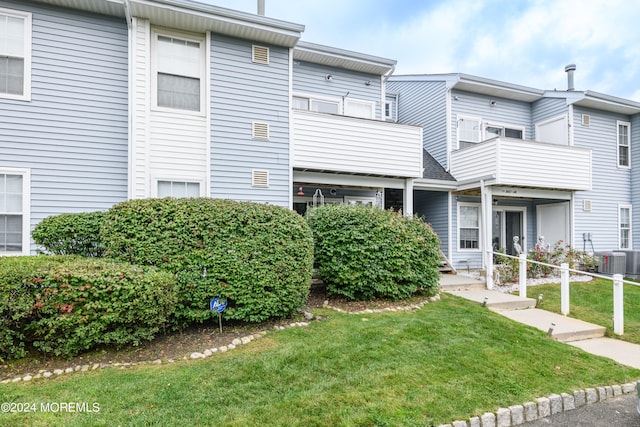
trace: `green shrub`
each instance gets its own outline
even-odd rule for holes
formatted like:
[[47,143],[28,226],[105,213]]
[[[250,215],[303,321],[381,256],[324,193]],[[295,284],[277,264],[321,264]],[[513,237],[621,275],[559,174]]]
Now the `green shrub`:
[[69,357],[103,344],[136,345],[145,340],[151,340],[160,329],[165,326],[175,304],[174,277],[169,273],[152,268],[137,267],[113,261],[65,256],[0,257],[0,323],[0,358],[22,358],[30,348],[49,354]]
[[366,207],[357,207],[341,205],[328,205],[307,211],[307,219],[314,237],[316,260],[321,277],[326,284],[329,293],[343,296],[349,299],[367,300],[377,298],[388,298],[394,300],[408,297],[418,292],[422,292],[431,295],[437,293],[439,278],[439,241],[430,226],[419,219],[410,219],[402,217],[399,213]]
[[213,318],[214,314],[209,309],[209,302],[216,296],[227,298],[228,305],[223,314],[224,318],[252,322],[260,322],[270,318],[289,316],[305,302],[309,293],[313,260],[313,244],[310,230],[302,217],[294,212],[276,206],[216,199],[167,199],[129,200],[113,207],[106,215],[102,233],[108,256],[136,264],[157,266],[176,274],[179,288],[179,299],[176,309],[176,325],[180,327]]
[[101,257],[103,252],[99,234],[105,212],[97,211],[93,212],[55,215],[46,218],[36,225],[32,233],[35,243],[43,247],[47,253],[59,255],[78,255],[88,257]]

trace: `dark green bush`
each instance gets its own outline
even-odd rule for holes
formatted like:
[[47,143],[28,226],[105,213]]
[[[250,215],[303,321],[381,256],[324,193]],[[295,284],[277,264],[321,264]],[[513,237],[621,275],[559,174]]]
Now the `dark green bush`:
[[144,268],[113,261],[65,256],[36,256],[32,257],[12,257],[0,258],[0,359],[21,358],[30,348],[47,354],[70,357],[102,344],[137,345],[145,340],[151,340],[160,329],[166,325],[175,303],[174,278],[172,274],[152,268]]
[[97,211],[93,212],[57,215],[48,217],[38,223],[32,232],[32,237],[37,245],[43,246],[47,253],[59,255],[78,255],[88,257],[101,257],[103,252],[99,234],[105,212]]
[[313,244],[310,230],[302,217],[294,212],[276,206],[216,199],[166,199],[131,200],[115,206],[107,213],[102,231],[103,241],[107,250],[105,255],[136,264],[157,266],[176,274],[179,288],[179,299],[175,314],[177,326],[181,327],[193,322],[200,322],[215,316],[209,309],[209,302],[216,296],[227,298],[228,306],[223,314],[224,318],[253,322],[260,322],[270,318],[289,316],[306,301],[310,287],[313,258]]
[[439,274],[439,240],[429,225],[418,219],[403,218],[400,213],[367,207],[359,207],[340,205],[327,205],[309,211],[306,217],[314,235],[316,260],[322,280],[326,283],[329,293],[352,299],[365,300],[377,298],[386,298],[394,300],[408,297],[418,292],[431,295],[438,292]]

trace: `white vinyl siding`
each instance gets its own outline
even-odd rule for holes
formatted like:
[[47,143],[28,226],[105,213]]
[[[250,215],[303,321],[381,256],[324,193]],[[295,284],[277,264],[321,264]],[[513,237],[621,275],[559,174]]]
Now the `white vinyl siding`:
[[0,255],[20,255],[29,253],[29,228],[30,220],[29,216],[30,184],[30,179],[29,172],[25,170],[20,170],[0,169]]
[[175,35],[153,31],[152,36],[152,74],[154,81],[154,107],[202,112],[204,103],[204,81],[205,59],[204,38],[196,36]]
[[479,250],[480,246],[480,204],[474,204],[460,203],[458,206],[458,246],[459,250]]
[[626,168],[630,167],[630,123],[628,122],[617,121],[617,138],[618,166],[622,168]]
[[0,8],[0,97],[24,100],[30,100],[31,72],[31,14],[27,13]]
[[631,206],[623,205],[619,205],[618,210],[619,246],[619,249],[631,249],[631,238],[632,234],[631,225]]

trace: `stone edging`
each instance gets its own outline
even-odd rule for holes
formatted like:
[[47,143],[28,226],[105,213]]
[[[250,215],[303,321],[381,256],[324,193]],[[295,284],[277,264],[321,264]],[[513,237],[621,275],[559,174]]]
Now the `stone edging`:
[[[174,363],[176,359],[168,359],[164,362],[161,358],[151,361],[116,363],[96,363],[92,365],[78,365],[64,369],[56,369],[51,371],[41,370],[36,374],[29,373],[0,381],[0,384],[4,384],[20,382],[28,382],[34,380],[46,379],[76,372],[84,372],[93,371],[110,368],[128,368],[141,365],[157,365]],[[254,340],[264,337],[267,333],[265,330],[254,334],[234,339],[230,344],[216,348],[205,349],[203,352],[197,352],[191,353],[189,357],[184,356],[182,360],[206,358],[217,353],[223,353],[249,343]],[[308,326],[310,322],[295,322],[284,325],[276,325],[273,329],[278,330],[282,330],[293,327],[301,327]]]
[[347,314],[366,314],[388,312],[408,311],[415,310],[419,309],[430,302],[440,301],[440,294],[429,298],[416,304],[406,306],[392,307],[388,307],[381,309],[367,309],[359,311],[349,311],[336,307],[329,305],[327,300],[324,302],[323,307],[342,313]]
[[590,388],[574,391],[572,395],[567,393],[557,394],[552,394],[547,397],[536,398],[536,402],[527,402],[522,405],[516,405],[505,408],[500,408],[494,413],[486,413],[479,417],[473,417],[466,421],[459,420],[449,424],[443,424],[438,427],[508,427],[520,425],[526,422],[542,419],[561,412],[573,410],[580,407],[634,392],[636,388],[636,383],[627,383],[627,384]]

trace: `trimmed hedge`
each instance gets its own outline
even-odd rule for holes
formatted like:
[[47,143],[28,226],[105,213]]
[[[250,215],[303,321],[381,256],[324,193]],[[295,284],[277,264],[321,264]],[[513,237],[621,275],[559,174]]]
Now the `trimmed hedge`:
[[93,212],[55,215],[46,218],[36,225],[32,232],[32,237],[35,243],[43,247],[47,253],[59,255],[78,255],[86,257],[101,257],[104,251],[101,244],[99,234],[105,212],[97,211]]
[[216,296],[227,298],[228,305],[223,314],[224,318],[252,322],[260,322],[272,318],[289,316],[305,303],[309,293],[313,260],[313,243],[310,230],[303,218],[296,213],[277,206],[208,198],[180,199],[155,199],[132,200],[116,205],[106,214],[101,236],[107,250],[106,255],[135,264],[156,266],[177,274],[179,300],[175,311],[176,323],[179,327],[213,318],[214,314],[209,309],[209,302]]
[[160,329],[165,326],[175,304],[174,277],[169,273],[152,268],[143,268],[113,261],[64,256],[0,257],[0,359],[23,357],[31,348],[48,354],[70,357],[103,344],[137,345],[146,340],[151,340]]
[[408,297],[418,292],[434,295],[438,292],[439,278],[439,241],[430,226],[419,219],[408,219],[395,212],[367,207],[339,205],[327,205],[307,211],[307,220],[312,230],[315,243],[315,254],[320,276],[327,286],[327,291],[331,294],[338,295],[354,300],[368,300],[376,298],[386,298],[394,300]]

